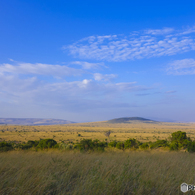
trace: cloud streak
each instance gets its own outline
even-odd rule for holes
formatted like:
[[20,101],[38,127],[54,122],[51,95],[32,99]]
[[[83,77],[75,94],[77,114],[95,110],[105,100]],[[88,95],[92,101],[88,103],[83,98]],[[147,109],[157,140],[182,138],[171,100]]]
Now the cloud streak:
[[[122,102],[117,100],[124,94],[140,91],[150,90],[151,88],[139,85],[135,82],[115,83],[110,81],[118,75],[112,74],[105,74],[95,73],[91,79],[85,78],[79,81],[76,77],[74,81],[67,81],[62,78],[61,80],[52,80],[52,83],[48,78],[57,76],[71,75],[81,73],[80,70],[67,68],[68,67],[57,65],[49,65],[38,63],[34,64],[28,63],[16,63],[16,65],[8,64],[4,64],[0,65],[0,103],[1,105],[5,103],[10,105],[10,108],[16,106],[25,108],[28,105],[40,107],[51,108],[65,109],[72,112],[81,110],[82,109],[88,110],[96,108],[125,107],[131,106],[131,102]],[[48,75],[47,79],[37,76],[39,75]]]
[[44,64],[40,63],[36,63],[34,64],[30,63],[16,62],[16,64],[15,65],[6,63],[0,65],[0,74],[2,73],[21,74],[41,75],[46,75],[58,77],[71,76],[76,76],[80,75],[84,73],[84,71],[80,69],[76,69],[65,66],[59,65]]
[[179,75],[194,75],[195,73],[195,60],[191,58],[190,59],[176,60],[171,63],[168,64],[168,68],[166,70],[168,74]]
[[70,63],[76,65],[81,65],[83,69],[95,69],[99,68],[103,66],[104,66],[105,68],[104,63],[91,63],[83,61],[75,61]]
[[94,75],[94,79],[97,81],[103,81],[101,80],[105,81],[109,81],[117,77],[117,75],[115,74],[106,74],[104,75],[99,73],[95,73]]
[[63,48],[64,50],[68,50],[69,54],[82,59],[92,59],[106,61],[122,61],[139,59],[174,55],[179,53],[183,53],[188,51],[195,50],[195,35],[194,37],[195,30],[195,26],[184,30],[177,31],[171,28],[155,29],[151,29],[132,33],[128,36],[120,35],[94,36],[87,37],[76,42],[71,45],[65,46]]

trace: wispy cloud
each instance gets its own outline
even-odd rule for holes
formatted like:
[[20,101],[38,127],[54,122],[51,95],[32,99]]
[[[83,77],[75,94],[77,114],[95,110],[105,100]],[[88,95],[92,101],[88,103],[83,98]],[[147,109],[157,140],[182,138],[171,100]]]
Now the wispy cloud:
[[77,76],[82,74],[84,70],[71,68],[63,65],[54,65],[48,64],[36,63],[34,64],[30,63],[16,62],[15,64],[11,64],[5,63],[0,65],[0,73],[6,73],[19,74],[23,74],[42,75],[47,75],[59,77],[68,76]]
[[73,61],[75,62],[71,62],[71,64],[80,65],[81,65],[83,69],[96,69],[102,67],[102,66],[105,67],[104,63],[91,63],[83,61]]
[[195,26],[191,27],[189,27],[183,30],[180,34],[184,35],[188,34],[195,33]]
[[159,35],[169,34],[175,30],[172,28],[164,28],[162,29],[153,29],[145,30],[145,32],[146,34]]
[[[140,91],[150,90],[150,87],[140,85],[135,82],[117,83],[111,82],[111,79],[115,78],[118,75],[112,74],[105,74],[95,73],[91,79],[86,78],[82,79],[75,78],[75,80],[69,82],[63,79],[59,80],[55,80],[45,79],[43,77],[39,77],[36,75],[47,75],[48,77],[61,76],[72,74],[78,74],[77,69],[71,69],[58,65],[49,65],[38,63],[34,64],[28,63],[17,63],[16,65],[8,64],[4,64],[0,65],[0,106],[4,103],[8,103],[13,106],[21,106],[34,105],[39,107],[42,106],[49,108],[55,106],[61,109],[66,109],[70,111],[76,111],[80,108],[90,109],[102,107],[106,108],[109,107],[127,107],[131,105],[131,102],[127,103],[118,101],[118,97],[125,93],[125,94]],[[24,75],[28,75],[27,77]]]
[[168,64],[168,68],[166,70],[168,74],[179,75],[191,75],[195,74],[195,60],[191,58],[190,59],[176,60],[171,63]]
[[78,57],[84,59],[93,59],[107,61],[122,61],[138,59],[156,57],[174,55],[180,53],[186,52],[191,50],[195,50],[195,41],[194,37],[195,27],[192,27],[181,30],[175,30],[171,28],[155,29],[145,30],[137,32],[132,32],[129,36],[121,35],[94,36],[87,37],[76,42],[71,45],[66,46],[62,47],[70,52],[69,53],[75,57]]
[[113,79],[117,77],[117,75],[115,74],[104,74],[104,75],[99,73],[95,73],[94,75],[94,79],[97,81],[103,81],[101,80],[106,81],[108,81]]
[[[35,63],[33,64],[31,63],[17,62],[13,60],[9,60],[14,63],[6,63],[0,64],[0,75],[5,73],[23,75],[40,75],[51,76],[57,78],[63,78],[67,76],[80,76],[86,74],[93,74],[88,70],[93,69],[98,69],[101,67],[107,67],[102,63],[91,63],[83,61],[77,61],[69,63],[68,64],[67,62],[68,66],[64,65],[55,65],[39,63]],[[113,78],[116,78],[116,75],[112,74],[105,74],[95,73],[94,75],[94,79],[98,81],[103,80],[107,81]],[[70,64],[74,64],[82,66],[81,68],[73,68],[69,67]]]

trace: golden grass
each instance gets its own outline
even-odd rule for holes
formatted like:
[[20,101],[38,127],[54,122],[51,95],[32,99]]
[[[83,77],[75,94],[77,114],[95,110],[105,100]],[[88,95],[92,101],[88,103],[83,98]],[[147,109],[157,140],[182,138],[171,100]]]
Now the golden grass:
[[[154,141],[158,139],[165,139],[169,137],[172,133],[179,130],[184,131],[193,139],[195,138],[195,124],[193,123],[135,123],[127,124],[123,123],[117,124],[111,124],[104,122],[94,122],[92,123],[79,123],[63,125],[38,126],[28,126],[4,125],[0,125],[0,140],[11,141],[23,141],[25,142],[29,140],[36,140],[50,138],[54,138],[57,142],[64,141],[74,141],[79,140],[83,138],[90,139],[98,139],[102,141],[106,139],[104,132],[110,130],[112,131],[110,138],[111,140],[115,140],[121,141],[125,140],[129,138],[135,138],[142,142],[150,141]],[[81,133],[81,137],[77,136]]]
[[105,195],[113,194],[119,195],[132,194],[154,194],[182,194],[180,191],[180,184],[184,182],[191,184],[195,184],[195,171],[194,167],[195,161],[195,154],[180,152],[174,152],[152,151],[143,152],[139,151],[135,152],[131,151],[123,152],[85,153],[81,153],[53,151],[34,152],[30,151],[15,151],[4,153],[0,153],[0,194],[4,195],[5,194],[21,195],[25,194],[40,195],[46,194],[50,195],[59,194],[83,194],[88,195],[97,194]]

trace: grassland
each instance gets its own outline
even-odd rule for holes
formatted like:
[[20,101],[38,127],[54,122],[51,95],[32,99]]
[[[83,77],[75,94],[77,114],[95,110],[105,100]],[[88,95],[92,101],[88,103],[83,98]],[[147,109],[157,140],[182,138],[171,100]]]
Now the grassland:
[[81,141],[79,140],[83,138],[88,139],[99,139],[101,142],[107,138],[104,134],[105,131],[111,130],[112,132],[110,136],[110,140],[116,140],[121,141],[125,140],[129,138],[135,138],[141,142],[154,141],[158,139],[168,139],[171,133],[178,131],[185,131],[190,138],[195,139],[195,123],[140,123],[136,122],[128,124],[129,123],[118,123],[112,124],[104,122],[94,122],[92,123],[78,123],[63,125],[36,126],[27,126],[5,125],[0,125],[0,141],[4,140],[7,141],[17,141],[25,142],[29,140],[36,140],[50,138],[54,139],[58,142],[62,141],[66,142],[67,141],[71,141],[75,142],[76,140]]
[[[50,195],[66,194],[70,195],[84,194],[89,195],[94,194],[107,195],[148,194],[156,195],[161,194],[182,194],[180,191],[180,184],[184,182],[191,184],[195,184],[195,153],[190,153],[182,151],[176,152],[171,152],[167,149],[143,150],[139,149],[135,151],[126,149],[125,151],[107,147],[105,152],[92,152],[90,151],[82,153],[77,150],[70,150],[72,151],[54,149],[44,150],[38,150],[12,151],[0,153],[0,194],[6,195],[11,194],[16,195],[20,194],[39,195],[45,194]],[[168,139],[171,133],[178,131],[184,131],[193,141],[195,137],[195,124],[191,123],[142,123],[134,122],[129,124],[127,123],[113,124],[105,122],[98,122],[94,123],[88,123],[61,125],[39,126],[28,126],[0,125],[0,141],[4,141],[26,142],[29,140],[37,140],[41,139],[52,138],[59,142],[63,141],[66,142],[84,139],[98,139],[102,141],[108,138],[103,133],[111,129],[110,140],[124,141],[130,138],[135,138],[142,142],[155,141],[158,139]]]
[[149,194],[153,195],[160,194],[182,194],[180,191],[180,184],[184,182],[194,184],[195,182],[195,170],[194,166],[195,162],[195,154],[180,152],[170,152],[156,151],[144,152],[136,151],[138,152],[128,151],[124,152],[120,151],[116,152],[112,151],[108,151],[103,153],[82,153],[51,151],[36,152],[28,151],[11,151],[13,152],[0,153],[0,194],[14,194],[12,195],[24,194],[41,195],[46,194],[50,195],[59,194],[90,194],[112,195],[143,194]]

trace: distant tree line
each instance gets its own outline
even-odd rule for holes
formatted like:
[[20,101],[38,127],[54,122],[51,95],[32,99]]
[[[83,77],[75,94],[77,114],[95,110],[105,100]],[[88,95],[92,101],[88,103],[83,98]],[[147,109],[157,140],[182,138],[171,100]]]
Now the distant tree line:
[[116,148],[121,150],[130,149],[142,149],[144,150],[149,149],[166,148],[172,151],[177,151],[183,149],[188,151],[189,152],[195,152],[195,139],[193,142],[188,136],[187,138],[186,132],[178,131],[171,134],[171,136],[170,141],[164,140],[158,140],[154,142],[145,142],[143,143],[133,138],[125,141],[117,141],[115,140],[110,142],[104,141],[100,141],[97,139],[94,140],[90,139],[83,139],[79,141],[81,142],[72,143],[74,142],[64,143],[65,142],[57,143],[55,140],[51,139],[42,139],[33,141],[31,140],[25,143],[25,142],[21,143],[9,142],[4,141],[0,142],[0,151],[3,152],[13,150],[22,150],[33,149],[40,150],[52,148],[56,148],[62,150],[70,150],[91,151],[104,151],[106,147],[107,148]]

